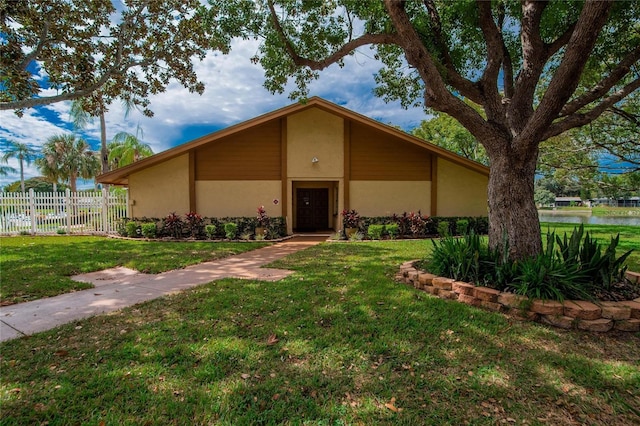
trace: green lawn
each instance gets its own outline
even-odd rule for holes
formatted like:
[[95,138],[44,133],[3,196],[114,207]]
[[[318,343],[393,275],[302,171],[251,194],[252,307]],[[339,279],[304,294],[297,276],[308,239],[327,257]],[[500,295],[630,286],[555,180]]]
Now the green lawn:
[[60,294],[81,289],[92,288],[90,284],[72,281],[69,277],[76,274],[101,270],[117,266],[124,266],[148,273],[157,273],[228,256],[268,245],[264,243],[158,242],[137,241],[85,236],[23,237],[0,237],[0,274],[2,284],[0,288],[0,304],[12,304]]
[[214,282],[190,291],[138,305],[118,313],[96,317],[26,338],[0,344],[0,397],[2,425],[43,424],[133,425],[202,424],[368,425],[467,424],[637,425],[640,417],[640,333],[602,335],[562,331],[512,319],[454,302],[438,299],[392,280],[401,262],[423,256],[431,241],[400,242],[326,243],[295,254],[270,266],[296,270],[296,274],[276,283],[231,279]]

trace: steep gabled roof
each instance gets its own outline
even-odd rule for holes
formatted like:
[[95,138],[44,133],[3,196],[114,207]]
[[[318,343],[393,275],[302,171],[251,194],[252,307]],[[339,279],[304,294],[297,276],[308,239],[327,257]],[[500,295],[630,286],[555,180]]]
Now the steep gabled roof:
[[479,163],[467,159],[452,152],[402,131],[330,102],[318,97],[312,97],[304,103],[296,103],[206,135],[191,141],[126,166],[98,176],[97,181],[106,184],[127,185],[129,175],[179,156],[197,148],[257,125],[263,124],[272,120],[282,118],[315,107],[348,120],[358,122],[400,139],[418,146],[455,163],[485,175],[489,176],[489,168]]

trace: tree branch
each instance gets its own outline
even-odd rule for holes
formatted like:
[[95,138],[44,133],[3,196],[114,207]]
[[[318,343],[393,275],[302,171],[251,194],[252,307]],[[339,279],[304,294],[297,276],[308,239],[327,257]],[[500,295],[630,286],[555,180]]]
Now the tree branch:
[[501,33],[500,36],[502,41],[503,53],[503,62],[502,66],[503,74],[503,83],[505,98],[511,99],[514,94],[513,65],[511,55],[506,45],[502,36],[502,29],[504,24],[505,12],[504,3],[499,3],[498,25],[498,29]]
[[542,140],[545,140],[551,137],[556,136],[570,129],[582,126],[591,122],[597,118],[606,110],[614,105],[632,92],[640,88],[640,77],[625,86],[620,90],[606,98],[597,106],[585,114],[575,113],[561,120],[554,123],[543,133]]
[[396,29],[398,36],[398,42],[403,48],[407,62],[417,70],[425,84],[425,106],[448,114],[456,119],[465,127],[485,146],[497,146],[501,141],[496,135],[496,130],[479,115],[476,111],[450,92],[431,55],[422,42],[411,22],[404,8],[404,2],[398,2],[394,0],[385,0],[385,7]]
[[312,60],[299,55],[291,42],[286,35],[277,16],[272,0],[267,1],[274,27],[288,54],[296,66],[305,66],[313,70],[322,70],[343,58],[359,47],[371,44],[396,44],[396,34],[373,34],[367,33],[342,45],[336,52],[321,60]]
[[598,2],[594,1],[585,3],[562,60],[549,85],[538,107],[528,121],[519,138],[522,148],[526,150],[537,143],[548,130],[547,124],[557,118],[560,112],[579,84],[580,76],[591,53],[601,30],[608,18],[609,11],[612,6],[611,2]]
[[501,113],[498,117],[497,113],[503,110],[497,85],[498,77],[503,61],[503,54],[506,48],[500,32],[494,23],[493,16],[491,9],[491,2],[480,0],[476,1],[479,13],[479,22],[487,47],[487,63],[480,81],[485,97],[485,103],[488,108],[485,108],[488,120],[491,120],[503,122],[504,117]]
[[543,11],[547,7],[547,2],[538,2],[531,0],[527,0],[522,3],[521,35],[522,55],[522,66],[515,83],[514,95],[511,99],[507,112],[513,134],[520,133],[533,113],[533,100],[536,86],[543,71],[545,62],[544,53],[545,49],[540,34],[540,23]]
[[640,58],[640,46],[638,46],[627,55],[611,72],[608,76],[604,78],[595,86],[589,91],[578,97],[572,101],[567,103],[561,111],[560,116],[566,116],[571,115],[585,106],[605,95],[610,89],[630,72],[632,66],[637,63]]
[[32,61],[37,59],[46,43],[50,24],[49,20],[45,20],[42,30],[39,37],[39,41],[35,49],[25,56],[23,60],[20,64],[21,69],[25,70]]
[[477,86],[469,80],[461,76],[455,67],[449,51],[449,47],[445,42],[442,32],[442,28],[441,19],[433,0],[424,0],[424,4],[429,14],[436,43],[439,47],[442,58],[442,64],[447,72],[443,77],[447,83],[459,90],[461,94],[476,103],[481,105],[483,100]]
[[556,53],[564,46],[568,43],[575,29],[576,23],[573,23],[566,29],[564,33],[560,36],[553,42],[549,44],[545,44],[546,58],[547,59],[554,55]]
[[640,115],[636,114],[633,114],[622,109],[614,106],[613,105],[610,109],[612,112],[625,120],[630,122],[636,125],[640,125]]

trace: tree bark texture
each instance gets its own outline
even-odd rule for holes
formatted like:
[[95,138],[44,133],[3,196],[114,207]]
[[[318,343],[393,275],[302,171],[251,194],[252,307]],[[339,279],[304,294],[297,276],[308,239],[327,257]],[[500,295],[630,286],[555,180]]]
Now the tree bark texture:
[[499,155],[493,155],[489,154],[491,165],[488,189],[489,219],[489,239],[491,248],[501,251],[507,248],[510,259],[521,259],[539,254],[542,247],[539,219],[534,200],[534,182],[537,158],[537,151],[524,157],[512,152],[503,152]]

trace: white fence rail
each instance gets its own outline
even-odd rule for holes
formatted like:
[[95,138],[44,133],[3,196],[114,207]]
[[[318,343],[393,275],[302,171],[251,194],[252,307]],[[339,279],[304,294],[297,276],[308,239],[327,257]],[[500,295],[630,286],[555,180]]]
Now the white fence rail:
[[104,189],[100,192],[65,192],[41,193],[31,190],[27,193],[22,192],[12,193],[0,193],[0,233],[5,235],[22,233],[35,234],[60,234],[89,233],[104,234],[117,233],[117,223],[122,219],[128,217],[128,194],[113,194]]

